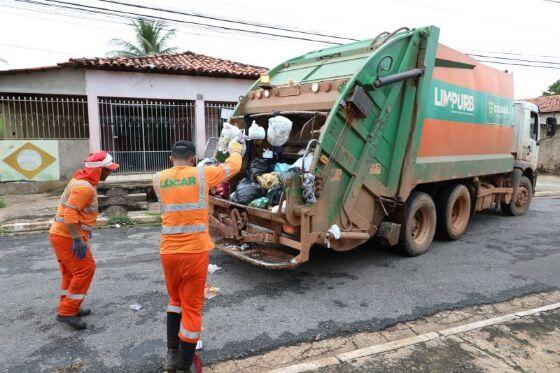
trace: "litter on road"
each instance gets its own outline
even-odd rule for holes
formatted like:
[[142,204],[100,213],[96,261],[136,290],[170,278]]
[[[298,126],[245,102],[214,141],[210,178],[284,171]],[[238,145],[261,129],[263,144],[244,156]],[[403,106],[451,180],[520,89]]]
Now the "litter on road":
[[213,264],[209,264],[208,267],[208,271],[209,273],[213,273],[223,268],[217,265]]
[[130,305],[129,308],[134,311],[139,311],[143,309],[143,306],[138,304],[132,304],[134,305]]

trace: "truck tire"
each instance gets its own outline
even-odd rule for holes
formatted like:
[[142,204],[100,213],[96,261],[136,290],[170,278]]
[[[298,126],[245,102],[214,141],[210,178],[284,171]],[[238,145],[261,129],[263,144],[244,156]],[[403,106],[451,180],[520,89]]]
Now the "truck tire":
[[471,196],[467,187],[461,183],[443,188],[438,194],[436,203],[437,213],[437,231],[438,237],[449,240],[456,240],[465,232],[469,222],[471,214]]
[[403,254],[409,256],[416,256],[424,254],[429,248],[434,238],[437,222],[435,205],[430,195],[422,192],[412,192],[405,205],[401,217],[401,229],[398,247]]
[[525,214],[529,207],[531,203],[533,196],[533,189],[532,184],[529,178],[523,175],[521,178],[516,200],[515,201],[512,199],[509,204],[501,203],[502,212],[506,215],[513,216],[519,216]]

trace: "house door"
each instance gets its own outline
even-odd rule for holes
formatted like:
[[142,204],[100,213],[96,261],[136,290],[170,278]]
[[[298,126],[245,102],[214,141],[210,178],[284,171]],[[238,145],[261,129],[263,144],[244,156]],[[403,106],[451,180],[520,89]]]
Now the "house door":
[[118,98],[100,98],[99,101],[102,148],[110,152],[121,166],[117,172],[122,173],[151,173],[161,170],[170,166],[169,158],[171,146],[178,140],[193,140],[195,122],[194,101],[178,100],[124,99]]

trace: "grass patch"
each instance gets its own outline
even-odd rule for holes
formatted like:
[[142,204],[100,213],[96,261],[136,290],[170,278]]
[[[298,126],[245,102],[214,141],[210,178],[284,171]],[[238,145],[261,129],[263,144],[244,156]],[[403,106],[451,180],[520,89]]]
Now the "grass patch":
[[118,224],[123,225],[134,225],[133,221],[132,221],[128,215],[120,214],[116,214],[111,216],[108,218],[108,224],[110,225],[114,225]]
[[0,208],[2,208],[6,206],[7,205],[5,199],[1,197],[0,198]]
[[2,234],[6,234],[11,232],[6,228],[4,227],[0,227],[0,235]]

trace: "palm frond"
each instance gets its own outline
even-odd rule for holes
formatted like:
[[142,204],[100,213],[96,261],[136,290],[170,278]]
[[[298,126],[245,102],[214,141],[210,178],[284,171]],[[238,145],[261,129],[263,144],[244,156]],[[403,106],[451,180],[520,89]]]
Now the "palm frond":
[[130,26],[134,29],[136,42],[135,44],[119,39],[111,39],[110,44],[120,48],[108,53],[112,55],[121,55],[124,51],[128,54],[136,56],[166,54],[176,51],[175,47],[167,47],[167,43],[175,34],[176,30],[167,28],[167,23],[157,20],[139,18],[131,22]]

